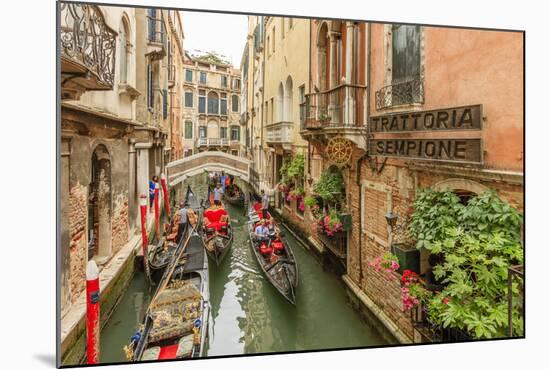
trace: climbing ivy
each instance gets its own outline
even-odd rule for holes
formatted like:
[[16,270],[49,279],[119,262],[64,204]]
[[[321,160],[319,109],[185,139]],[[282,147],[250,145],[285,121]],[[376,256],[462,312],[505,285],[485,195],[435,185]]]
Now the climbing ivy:
[[313,191],[317,194],[324,200],[328,202],[334,202],[341,198],[344,192],[344,184],[342,174],[338,171],[333,171],[328,169],[323,171],[319,179],[313,186]]
[[281,180],[283,183],[287,183],[291,181],[302,181],[304,176],[304,164],[305,162],[304,155],[301,153],[295,155],[292,159],[285,159],[282,166],[280,170]]
[[[488,191],[473,198],[465,205],[461,204],[459,197],[449,191],[439,192],[432,190],[423,190],[416,198],[413,206],[414,210],[408,230],[417,240],[417,247],[426,249],[432,253],[441,255],[443,262],[433,267],[434,276],[443,284],[444,288],[440,293],[432,294],[426,299],[428,318],[431,322],[446,327],[458,328],[467,332],[475,338],[490,338],[506,336],[508,325],[507,285],[508,267],[512,265],[523,264],[523,249],[521,241],[521,225],[524,219],[516,209],[499,199],[494,191]],[[514,334],[523,335],[523,321],[518,282],[512,284],[514,307],[512,311]]]

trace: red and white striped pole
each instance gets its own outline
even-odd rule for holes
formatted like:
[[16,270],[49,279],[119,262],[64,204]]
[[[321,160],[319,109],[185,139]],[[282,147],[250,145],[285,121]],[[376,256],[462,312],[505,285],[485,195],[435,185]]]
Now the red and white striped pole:
[[148,250],[147,225],[147,196],[143,193],[140,197],[140,209],[141,219],[142,241],[142,248],[143,254],[144,270],[147,270],[147,254]]
[[100,308],[99,299],[100,295],[99,278],[99,271],[95,261],[91,260],[87,263],[86,272],[86,298],[87,302],[86,319],[86,344],[87,362],[89,365],[98,363],[100,354]]
[[155,236],[158,241],[160,238],[160,226],[159,205],[159,186],[158,182],[155,183],[154,198],[154,205],[155,225]]
[[162,173],[161,176],[161,183],[163,191],[164,197],[165,208],[167,212],[168,218],[170,218],[171,214],[171,210],[170,210],[168,193],[166,179],[164,173]]

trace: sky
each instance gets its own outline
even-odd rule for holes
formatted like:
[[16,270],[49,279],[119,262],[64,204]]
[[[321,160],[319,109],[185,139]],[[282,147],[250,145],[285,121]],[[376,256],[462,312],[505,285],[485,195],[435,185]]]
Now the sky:
[[247,16],[243,15],[223,14],[200,12],[196,12],[180,11],[183,27],[185,37],[184,42],[184,48],[192,54],[196,54],[195,49],[203,51],[215,51],[220,54],[225,56],[232,63],[235,68],[239,69],[244,47],[246,42],[247,31],[248,25]]

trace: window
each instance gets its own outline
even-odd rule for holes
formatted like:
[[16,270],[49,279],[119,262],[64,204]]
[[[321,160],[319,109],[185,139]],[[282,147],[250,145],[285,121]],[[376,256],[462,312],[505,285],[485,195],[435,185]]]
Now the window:
[[119,60],[120,66],[120,83],[127,83],[127,77],[129,46],[129,40],[128,42],[129,35],[127,23],[124,17],[122,21],[122,26],[119,34],[120,36],[120,56]]
[[240,127],[238,126],[231,126],[231,137],[230,137],[232,141],[240,141]]
[[235,156],[238,156],[238,150],[231,150],[231,154]]
[[220,127],[220,138],[225,139],[227,138],[227,127]]
[[232,111],[235,112],[239,112],[239,100],[237,95],[232,95]]
[[200,113],[204,114],[206,111],[206,101],[205,90],[199,90],[199,103],[198,107],[199,113]]
[[274,25],[272,32],[272,52],[275,52],[275,27]]
[[284,17],[279,18],[281,19],[280,26],[281,24],[281,36],[283,40],[285,36],[285,25],[286,21]]
[[299,94],[300,114],[300,122],[303,123],[305,119],[305,111],[306,107],[305,102],[306,104],[305,89],[305,85],[301,85],[299,88]]
[[186,121],[185,124],[185,139],[192,139],[193,137],[193,123],[190,121]]
[[168,93],[167,89],[163,89],[162,93],[163,97],[163,119],[167,119],[168,115]]
[[267,36],[267,46],[268,56],[270,56],[272,51],[270,48],[271,45],[270,40],[270,36]]
[[418,78],[420,74],[420,26],[404,25],[392,25],[392,84],[409,81],[414,78]]
[[205,126],[200,126],[199,129],[199,137],[202,138],[206,138],[207,136],[207,127]]
[[293,18],[288,18],[289,30],[292,28],[293,24]]
[[153,110],[153,97],[154,99],[153,92],[153,88],[152,84],[153,78],[153,73],[152,69],[150,65],[147,65],[147,106],[149,110]]
[[227,86],[227,76],[223,75],[221,77],[221,87],[226,88]]
[[274,98],[271,98],[271,104],[270,117],[270,121],[268,122],[273,123],[274,121]]
[[209,92],[208,95],[208,114],[219,114],[219,102],[218,95],[214,92]]
[[187,69],[186,72],[186,76],[185,78],[186,82],[193,82],[193,71],[189,69]]
[[208,83],[206,81],[206,72],[200,72],[200,81],[199,79],[200,84],[204,84]]
[[233,89],[238,90],[240,89],[240,79],[235,78],[234,80],[233,78]]
[[227,115],[227,95],[226,93],[222,93],[221,95],[220,106],[220,114],[223,115]]
[[185,92],[185,107],[193,107],[193,92]]

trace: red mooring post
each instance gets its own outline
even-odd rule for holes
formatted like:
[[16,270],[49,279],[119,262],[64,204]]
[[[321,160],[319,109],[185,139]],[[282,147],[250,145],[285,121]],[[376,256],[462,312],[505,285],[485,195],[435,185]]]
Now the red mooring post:
[[96,364],[99,362],[100,350],[100,308],[99,299],[100,295],[99,278],[99,271],[95,261],[91,260],[87,263],[86,272],[86,297],[87,301],[86,320],[86,342],[87,364]]
[[155,225],[155,236],[158,241],[160,238],[160,226],[159,205],[159,186],[158,181],[156,184],[155,182],[154,199],[154,205]]
[[166,179],[164,173],[162,173],[161,176],[161,183],[163,191],[165,207],[167,213],[169,219],[171,215],[171,210],[170,210],[168,193]]

